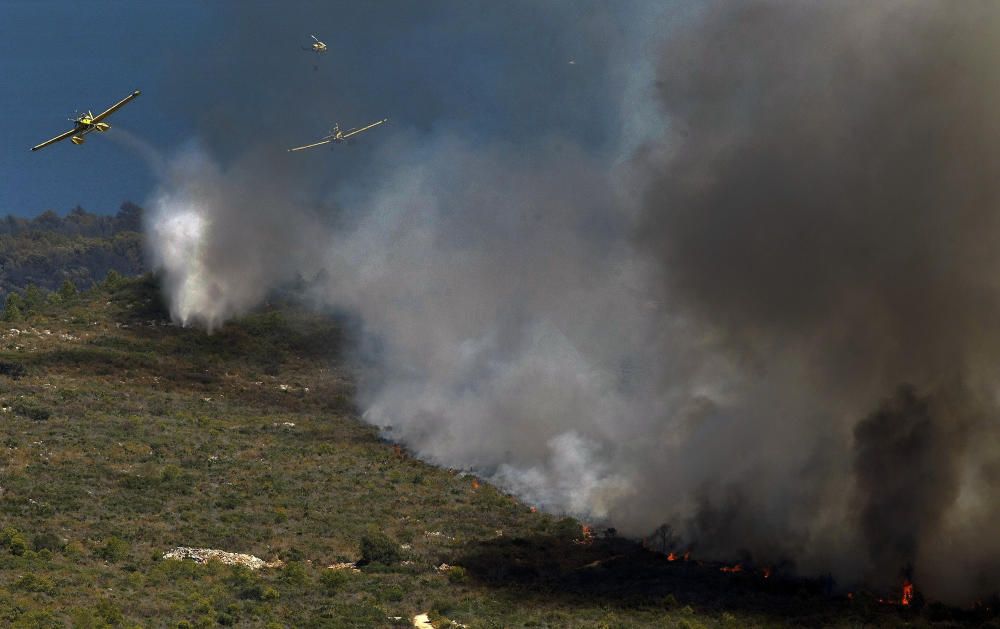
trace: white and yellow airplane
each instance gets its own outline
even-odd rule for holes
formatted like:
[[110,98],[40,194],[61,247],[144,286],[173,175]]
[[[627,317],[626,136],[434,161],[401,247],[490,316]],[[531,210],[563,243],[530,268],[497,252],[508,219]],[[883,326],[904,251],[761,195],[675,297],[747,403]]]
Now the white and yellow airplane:
[[330,143],[338,143],[343,142],[354,136],[387,122],[388,118],[371,123],[366,126],[345,131],[340,130],[339,124],[335,124],[329,135],[314,143],[289,149],[288,152],[298,151],[315,147]]
[[318,53],[323,53],[327,52],[327,45],[323,42],[317,39],[315,35],[309,35],[314,41],[309,48],[303,48],[304,50],[311,51]]
[[103,120],[126,104],[140,95],[140,91],[136,90],[128,96],[113,105],[103,112],[95,116],[91,111],[68,120],[75,123],[74,128],[31,148],[31,151],[36,151],[56,142],[69,138],[73,144],[79,145],[84,143],[86,135],[94,131],[106,132],[111,126]]

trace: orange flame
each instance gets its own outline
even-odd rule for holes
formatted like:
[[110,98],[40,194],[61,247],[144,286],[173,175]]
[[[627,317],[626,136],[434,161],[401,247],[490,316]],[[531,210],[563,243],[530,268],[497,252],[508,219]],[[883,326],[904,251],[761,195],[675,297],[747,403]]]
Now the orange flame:
[[724,566],[720,568],[720,571],[727,573],[739,573],[743,571],[743,567],[741,564],[737,564],[733,566]]
[[766,567],[762,569],[762,573],[764,578],[767,579],[771,576],[772,572],[772,568],[770,567]]
[[667,554],[667,560],[671,562],[676,561],[680,558],[675,554],[677,553],[671,552]]
[[472,490],[478,490],[480,486],[480,484],[476,478],[473,478],[471,482],[471,486]]
[[685,561],[689,561],[690,559],[690,551],[686,551],[683,556],[683,560]]
[[912,604],[914,596],[914,586],[909,580],[905,580],[902,589],[902,594],[900,602],[901,606],[909,606]]

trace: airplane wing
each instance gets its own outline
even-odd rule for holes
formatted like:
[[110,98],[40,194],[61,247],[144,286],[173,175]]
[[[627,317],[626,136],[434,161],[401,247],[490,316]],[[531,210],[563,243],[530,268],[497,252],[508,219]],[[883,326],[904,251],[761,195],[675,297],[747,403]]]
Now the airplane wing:
[[387,118],[375,122],[364,127],[351,130],[343,134],[343,139],[346,139],[350,137],[361,133],[367,130],[382,124],[388,121]]
[[31,148],[31,151],[36,151],[54,143],[61,141],[68,138],[74,134],[78,130],[74,128],[74,129],[65,132],[51,139],[37,145]]
[[288,149],[288,152],[293,152],[311,148],[322,145],[327,144],[333,141],[332,139],[324,139],[324,140],[311,144],[294,148]]
[[140,95],[141,91],[137,90],[118,102],[103,112],[94,117],[93,123],[99,122],[122,107],[126,104]]

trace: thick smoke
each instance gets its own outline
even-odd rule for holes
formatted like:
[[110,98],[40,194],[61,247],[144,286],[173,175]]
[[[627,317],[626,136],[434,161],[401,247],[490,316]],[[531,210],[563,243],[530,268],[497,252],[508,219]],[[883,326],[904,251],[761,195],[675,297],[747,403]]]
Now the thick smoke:
[[[1000,465],[996,416],[1000,251],[993,166],[1000,164],[995,34],[1000,9],[969,3],[959,15],[945,2],[724,2],[662,10],[642,5],[547,3],[527,29],[521,13],[495,4],[422,4],[419,11],[353,10],[325,17],[351,34],[312,70],[312,58],[255,51],[247,42],[306,34],[325,16],[293,9],[280,17],[244,4],[225,20],[238,30],[213,48],[247,53],[246,67],[184,76],[202,89],[176,105],[202,121],[201,144],[172,160],[153,203],[150,238],[178,321],[213,327],[261,302],[271,291],[303,278],[314,303],[359,315],[377,370],[361,383],[364,417],[432,462],[477,470],[545,508],[603,519],[629,534],[644,534],[666,521],[700,556],[726,558],[749,552],[758,563],[792,560],[803,573],[832,572],[842,584],[898,585],[904,569],[930,597],[961,603],[998,589],[1000,542],[991,542]],[[321,132],[334,108],[360,123],[389,114],[393,123],[334,153],[284,154],[282,148]],[[352,53],[366,58],[366,73],[352,69]],[[337,82],[328,80],[323,63],[338,68]],[[386,42],[382,54],[363,41]]]
[[[742,366],[743,376],[765,388],[766,395],[739,398],[731,412],[764,433],[744,443],[739,458],[756,460],[763,451],[785,461],[789,455],[760,445],[774,434],[802,433],[792,447],[816,450],[800,479],[824,505],[788,521],[794,534],[806,522],[810,544],[834,544],[838,551],[865,559],[857,567],[871,582],[886,583],[911,566],[917,583],[935,595],[956,599],[996,587],[996,550],[962,547],[985,536],[996,515],[996,490],[983,474],[997,465],[996,401],[1000,264],[998,194],[1000,76],[995,67],[1000,12],[993,4],[969,3],[959,11],[944,2],[820,3],[751,2],[708,6],[695,28],[678,31],[664,45],[658,72],[661,103],[674,131],[670,143],[652,143],[640,161],[650,178],[641,225],[642,245],[657,258],[665,289],[681,311],[716,331],[720,349]],[[848,488],[854,496],[840,517],[856,539],[848,549],[809,523]],[[776,508],[745,497],[760,491],[738,483],[730,487],[741,499],[730,519],[756,521]],[[745,531],[734,530],[732,543],[746,543]],[[796,472],[780,462],[766,468]]]

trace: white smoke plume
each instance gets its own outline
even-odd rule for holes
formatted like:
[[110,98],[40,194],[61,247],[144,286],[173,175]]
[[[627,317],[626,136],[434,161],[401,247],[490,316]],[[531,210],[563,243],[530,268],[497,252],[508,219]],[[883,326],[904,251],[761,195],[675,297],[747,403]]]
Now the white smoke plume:
[[[791,560],[803,574],[832,573],[840,583],[893,587],[907,569],[930,597],[961,603],[998,590],[1000,547],[985,534],[999,514],[995,499],[1000,433],[995,427],[1000,288],[995,284],[998,186],[988,165],[1000,164],[1000,126],[994,122],[1000,82],[993,69],[1000,11],[985,3],[954,16],[946,2],[810,3],[755,1],[660,8],[637,3],[607,15],[591,5],[553,3],[539,20],[554,33],[575,32],[593,54],[586,84],[563,78],[572,41],[557,38],[544,52],[560,58],[558,67],[517,57],[533,45],[507,13],[411,16],[390,27],[408,36],[428,24],[498,35],[513,62],[490,85],[490,97],[508,104],[524,124],[493,135],[446,117],[393,125],[365,138],[359,164],[320,152],[306,160],[282,154],[278,132],[186,152],[172,161],[151,206],[150,241],[177,321],[212,328],[260,303],[271,292],[303,277],[316,304],[356,314],[375,345],[376,376],[360,383],[365,418],[430,462],[476,470],[543,508],[601,519],[638,536],[666,521],[700,556],[726,558],[748,551],[761,564]],[[285,114],[292,103],[277,90],[260,105]],[[413,107],[437,113],[437,95],[420,92]],[[225,89],[236,93],[261,77],[236,76]],[[268,22],[249,12],[241,38]],[[328,178],[325,163],[343,164],[351,176]],[[204,138],[215,138],[221,128],[215,111]],[[594,96],[591,108],[573,90]]]

